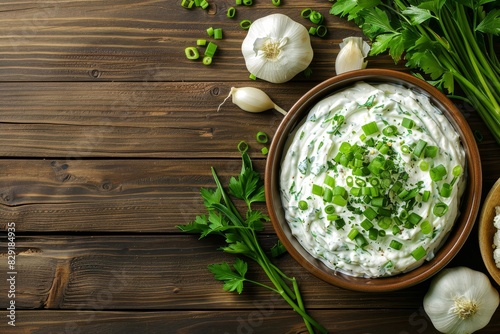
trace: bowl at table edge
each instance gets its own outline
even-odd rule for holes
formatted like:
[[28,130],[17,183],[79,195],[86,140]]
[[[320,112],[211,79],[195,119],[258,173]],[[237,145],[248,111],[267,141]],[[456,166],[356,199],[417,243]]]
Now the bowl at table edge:
[[[279,238],[289,253],[300,265],[319,278],[333,285],[350,290],[378,292],[400,290],[417,284],[429,278],[441,270],[455,257],[466,241],[472,229],[478,214],[481,197],[482,181],[481,163],[478,149],[472,132],[466,120],[453,103],[447,97],[434,87],[424,81],[409,74],[392,70],[380,69],[366,69],[344,73],[331,78],[319,84],[310,90],[295,103],[284,118],[274,136],[267,159],[265,171],[265,189],[267,206],[273,226]],[[310,255],[299,243],[292,234],[285,217],[279,190],[279,177],[284,147],[289,135],[294,128],[317,102],[337,91],[350,86],[359,81],[398,84],[414,90],[429,97],[434,106],[440,109],[447,117],[459,135],[466,154],[466,162],[467,184],[460,206],[460,214],[446,240],[431,261],[424,262],[421,266],[408,272],[389,277],[371,278],[356,277],[337,272],[327,267],[319,260]]]
[[493,239],[497,229],[494,227],[493,220],[495,216],[495,207],[500,205],[500,178],[499,178],[488,193],[483,203],[479,220],[478,232],[480,250],[483,261],[492,278],[500,285],[500,269],[496,266],[493,254],[494,249],[493,244]]

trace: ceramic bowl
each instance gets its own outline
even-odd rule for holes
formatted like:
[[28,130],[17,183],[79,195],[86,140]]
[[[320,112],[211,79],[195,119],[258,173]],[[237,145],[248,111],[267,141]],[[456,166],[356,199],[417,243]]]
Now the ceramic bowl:
[[494,246],[493,248],[494,240],[494,236],[497,230],[493,223],[493,220],[495,216],[495,207],[500,206],[500,180],[499,178],[488,193],[483,203],[480,216],[478,229],[479,231],[479,243],[481,255],[487,269],[493,279],[500,285],[500,268],[497,267],[493,256]]
[[[265,189],[267,206],[273,226],[279,238],[293,258],[302,266],[317,277],[333,285],[350,290],[379,292],[399,290],[419,283],[429,278],[438,272],[450,262],[463,246],[472,229],[478,214],[481,197],[482,176],[479,152],[472,132],[466,120],[453,103],[443,94],[434,87],[422,80],[404,72],[381,69],[366,69],[338,75],[319,84],[310,90],[295,103],[283,120],[273,138],[266,164],[265,177]],[[294,237],[286,220],[279,192],[279,179],[281,164],[284,153],[284,148],[289,135],[294,128],[316,103],[335,92],[351,86],[358,81],[364,81],[370,83],[391,83],[405,86],[429,97],[434,106],[440,109],[447,117],[458,133],[466,153],[466,161],[467,185],[461,201],[460,214],[447,238],[433,259],[406,273],[388,277],[374,278],[355,277],[330,269],[307,252]]]

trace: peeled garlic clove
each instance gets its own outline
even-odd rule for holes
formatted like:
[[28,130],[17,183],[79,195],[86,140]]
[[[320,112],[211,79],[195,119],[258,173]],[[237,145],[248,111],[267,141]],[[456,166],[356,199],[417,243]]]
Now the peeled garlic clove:
[[286,115],[286,111],[281,108],[275,104],[267,94],[263,91],[259,89],[252,87],[244,87],[238,88],[232,87],[229,94],[219,107],[230,97],[232,97],[232,102],[245,111],[255,113],[262,112],[271,109],[275,109],[284,115]]
[[361,37],[349,37],[344,39],[342,43],[339,44],[341,49],[336,58],[335,65],[336,74],[344,73],[350,71],[362,69],[366,67],[367,63],[364,59],[367,57],[370,50],[369,44],[364,41]]

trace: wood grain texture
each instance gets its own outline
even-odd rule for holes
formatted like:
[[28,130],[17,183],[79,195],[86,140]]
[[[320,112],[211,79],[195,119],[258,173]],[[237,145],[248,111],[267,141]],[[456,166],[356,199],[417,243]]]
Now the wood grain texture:
[[[206,266],[211,263],[234,261],[234,257],[219,251],[220,240],[181,233],[175,226],[186,223],[205,210],[198,189],[215,186],[209,168],[214,166],[224,183],[242,168],[236,145],[241,139],[250,143],[250,153],[257,170],[263,173],[266,160],[254,138],[259,130],[273,136],[283,117],[273,110],[260,114],[245,113],[228,101],[217,110],[232,87],[253,86],[266,91],[279,106],[287,110],[314,85],[334,75],[334,61],[343,37],[363,35],[352,22],[327,14],[332,2],[321,0],[282,1],[284,5],[276,9],[269,0],[255,0],[252,7],[239,6],[236,19],[228,19],[224,13],[234,0],[211,1],[208,10],[184,10],[177,0],[22,0],[0,0],[0,273],[8,273],[6,231],[8,222],[16,223],[16,327],[7,326],[6,312],[1,312],[0,333],[105,333],[166,333],[195,334],[306,333],[303,322],[284,301],[268,291],[248,284],[241,295],[224,292],[221,283],[214,280]],[[289,255],[274,260],[284,272],[298,279],[308,310],[333,333],[366,334],[388,333],[405,334],[437,333],[422,309],[422,299],[429,286],[429,281],[405,290],[385,294],[352,292],[328,285],[302,269]],[[249,79],[240,48],[246,32],[237,25],[241,19],[255,19],[274,12],[281,12],[306,25],[299,12],[308,6],[325,14],[329,34],[324,38],[311,38],[315,54],[310,78],[300,74],[287,84],[277,85]],[[500,176],[498,146],[478,116],[467,105],[459,104],[472,129],[485,137],[479,144],[484,180],[484,194]],[[184,49],[205,36],[209,26],[223,28],[224,35],[211,67],[185,59]],[[460,253],[448,266],[464,265],[486,273],[480,258],[476,228]],[[402,62],[396,65],[388,55],[369,57],[369,66],[409,72]],[[266,250],[278,240],[269,223],[259,237]],[[498,310],[490,324],[478,333],[499,333],[500,315]],[[266,278],[254,264],[250,264],[248,276],[265,282]],[[9,304],[5,282],[0,285],[0,308]]]
[[[209,10],[184,10],[177,1],[158,0],[148,1],[118,0],[111,3],[104,1],[93,1],[89,7],[88,1],[75,0],[62,2],[53,0],[41,1],[19,1],[3,1],[0,5],[0,30],[7,32],[0,38],[0,48],[4,49],[3,65],[0,69],[0,79],[7,81],[36,81],[41,80],[57,81],[219,81],[221,70],[232,80],[246,80],[248,75],[240,49],[247,32],[239,27],[239,21],[245,19],[254,20],[278,10],[268,1],[256,1],[252,7],[239,6],[236,19],[226,18],[226,10],[234,1],[212,1]],[[326,17],[325,23],[330,32],[326,39],[313,38],[312,42],[315,52],[315,59],[311,67],[314,73],[314,80],[321,80],[334,75],[333,61],[339,49],[338,44],[343,38],[361,34],[354,24],[328,14],[331,4],[327,1],[290,1],[278,11],[308,25],[300,16],[300,10],[312,6]],[[217,42],[219,49],[210,70],[202,69],[204,65],[185,59],[184,47],[196,45],[196,38],[207,38],[206,30],[210,25],[223,28],[224,39]],[[394,67],[394,62],[388,57],[378,57],[374,62],[379,67]]]
[[[0,86],[0,140],[0,155],[7,157],[31,157],[78,159],[95,157],[122,158],[216,158],[239,157],[235,145],[242,139],[254,146],[252,153],[260,152],[260,145],[256,146],[255,135],[258,131],[265,131],[272,137],[284,116],[273,110],[258,114],[247,113],[228,101],[218,109],[232,87],[249,86],[249,82],[173,83],[12,83]],[[264,90],[281,108],[288,109],[305,93],[313,87],[314,83],[304,82],[287,85],[276,85],[260,82],[251,85]],[[486,169],[493,167],[498,147],[483,122],[476,113],[466,106],[461,106],[472,129],[483,134],[484,139],[480,144],[482,160]]]
[[[22,322],[17,328],[4,330],[4,334],[32,333],[43,334],[55,333],[104,334],[141,333],[217,334],[253,334],[261,333],[304,334],[308,332],[297,314],[292,312],[278,309],[271,302],[267,301],[254,305],[251,309],[239,311],[235,310],[227,310],[218,313],[203,311],[135,312],[89,311],[70,312],[62,311],[21,311],[19,316]],[[387,333],[404,334],[439,334],[420,308],[397,310],[363,310],[363,321],[353,321],[353,317],[359,316],[359,310],[312,310],[311,314],[333,333],[344,334],[383,334]],[[492,326],[487,330],[480,333],[498,333],[500,327]]]

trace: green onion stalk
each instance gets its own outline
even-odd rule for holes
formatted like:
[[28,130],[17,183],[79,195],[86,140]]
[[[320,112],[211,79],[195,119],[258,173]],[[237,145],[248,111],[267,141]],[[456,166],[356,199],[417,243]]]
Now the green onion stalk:
[[[420,70],[427,76],[415,74],[441,90],[451,98],[465,101],[475,109],[483,120],[495,139],[500,145],[500,62],[498,56],[498,37],[500,33],[500,8],[495,7],[495,0],[381,0],[365,1],[337,0],[332,6],[330,13],[335,15],[346,16],[360,26],[366,36],[372,40],[371,56],[387,51],[396,63],[404,57],[407,67]],[[456,83],[461,91],[455,89]]]

